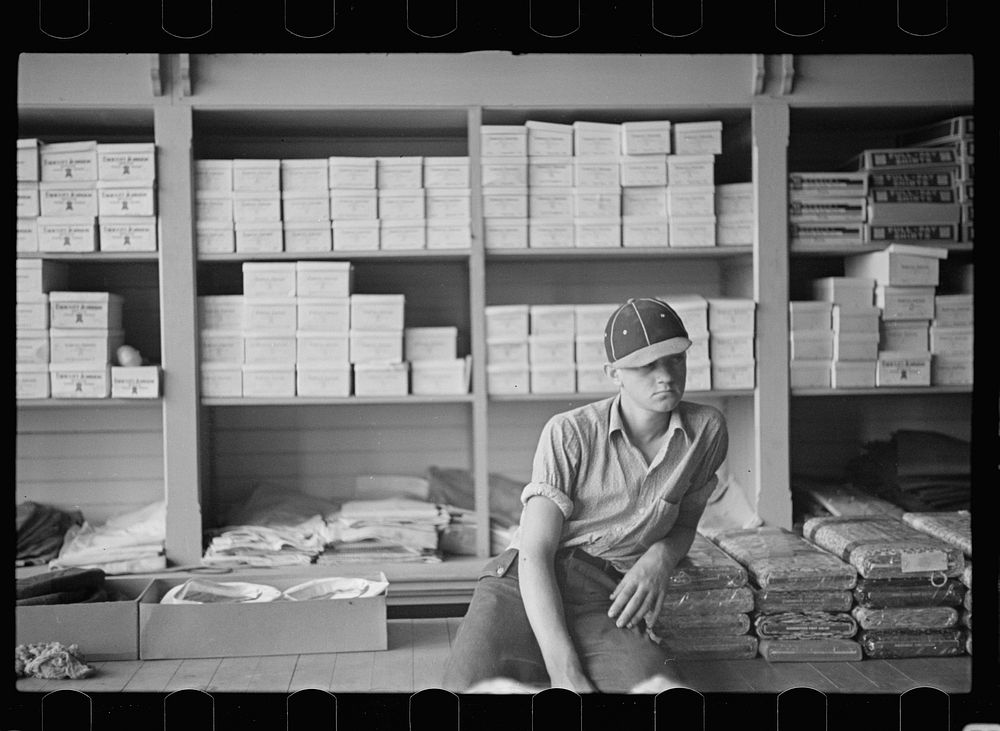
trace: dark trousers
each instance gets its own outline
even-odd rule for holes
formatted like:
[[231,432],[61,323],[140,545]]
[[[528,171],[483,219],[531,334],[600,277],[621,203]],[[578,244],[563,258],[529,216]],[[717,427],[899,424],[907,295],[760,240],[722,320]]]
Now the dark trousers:
[[[541,653],[525,611],[519,587],[516,549],[509,549],[484,566],[468,610],[458,631],[444,675],[444,688],[459,692],[480,681],[501,678],[548,688],[549,680]],[[655,674],[672,676],[667,655],[646,636],[643,622],[630,629],[615,627],[615,621],[606,615],[611,603],[609,596],[618,581],[599,568],[574,557],[557,556],[555,570],[569,632],[587,676],[600,692],[624,693]]]

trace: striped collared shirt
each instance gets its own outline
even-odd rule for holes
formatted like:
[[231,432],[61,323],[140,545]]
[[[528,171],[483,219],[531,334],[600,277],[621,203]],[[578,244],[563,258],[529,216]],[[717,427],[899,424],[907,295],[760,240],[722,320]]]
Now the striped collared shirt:
[[[565,518],[558,548],[579,547],[596,556],[607,559],[620,570],[627,571],[649,545],[667,536],[682,512],[688,524],[696,524],[717,482],[716,472],[728,453],[728,434],[724,417],[714,407],[682,401],[672,412],[663,446],[648,466],[642,452],[630,442],[622,423],[618,395],[553,416],[543,428],[534,457],[531,480],[521,492],[522,505],[533,496],[543,496],[555,502]],[[513,536],[511,547],[518,547],[520,531]]]

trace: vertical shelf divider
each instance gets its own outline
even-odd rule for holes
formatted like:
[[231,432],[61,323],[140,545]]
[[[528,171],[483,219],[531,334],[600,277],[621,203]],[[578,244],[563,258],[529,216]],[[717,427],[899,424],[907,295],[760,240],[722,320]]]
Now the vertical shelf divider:
[[198,564],[202,554],[201,484],[199,463],[202,445],[199,419],[198,346],[192,161],[193,114],[189,104],[171,104],[169,98],[155,107],[155,139],[158,155],[157,166],[160,230],[159,290],[162,322],[169,325],[161,328],[162,363],[165,383],[163,400],[164,486],[166,504],[166,552],[168,561],[174,564]]
[[752,104],[752,165],[756,196],[756,220],[753,259],[754,298],[757,303],[757,386],[754,398],[755,463],[756,471],[754,483],[757,512],[766,523],[790,529],[792,520],[789,463],[789,370],[787,189],[787,152],[789,133],[789,107],[783,102],[759,101]]
[[471,387],[473,396],[472,411],[472,454],[477,556],[490,556],[490,507],[488,449],[488,432],[485,324],[485,248],[483,224],[480,169],[482,109],[476,106],[468,108],[468,142],[472,244],[469,257],[470,335],[473,368]]

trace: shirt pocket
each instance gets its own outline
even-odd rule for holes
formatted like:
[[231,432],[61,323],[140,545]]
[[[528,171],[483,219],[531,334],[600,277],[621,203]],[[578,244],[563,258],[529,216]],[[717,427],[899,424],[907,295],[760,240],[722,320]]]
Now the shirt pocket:
[[518,555],[518,550],[515,548],[508,548],[496,557],[491,559],[483,566],[478,577],[480,580],[487,577],[492,577],[496,578],[506,576]]

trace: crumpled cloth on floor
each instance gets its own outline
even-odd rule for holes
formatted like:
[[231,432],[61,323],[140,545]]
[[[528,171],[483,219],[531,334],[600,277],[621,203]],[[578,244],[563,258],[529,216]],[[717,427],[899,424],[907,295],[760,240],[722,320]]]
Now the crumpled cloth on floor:
[[79,650],[78,645],[74,644],[67,646],[57,642],[18,645],[15,649],[15,677],[32,677],[44,679],[77,679],[87,677],[94,673],[94,668],[88,665]]
[[[82,526],[70,528],[58,557],[49,562],[50,569],[62,569],[71,567],[100,568],[107,574],[129,573],[133,571],[150,570],[148,566],[155,565],[154,569],[165,565],[164,549],[165,533],[165,501],[157,501],[136,510],[111,517],[102,525],[95,527],[85,521]],[[140,561],[139,565],[132,565],[132,561]],[[152,562],[146,559],[160,559]]]

